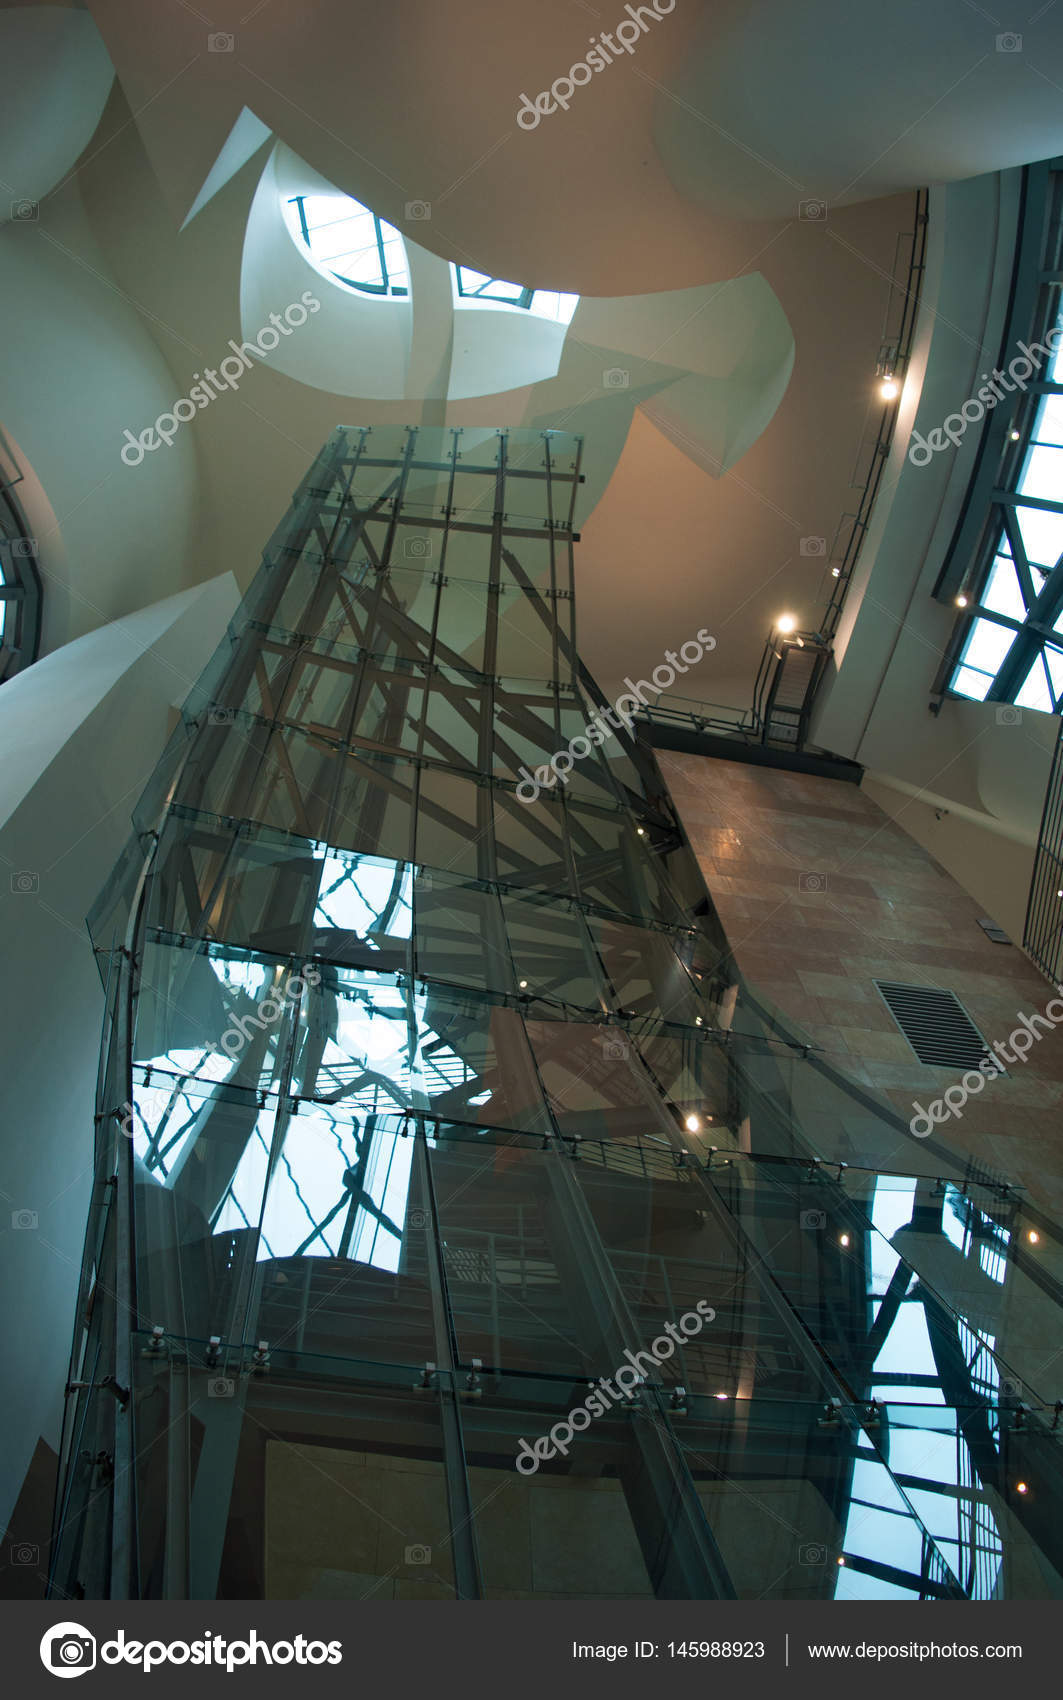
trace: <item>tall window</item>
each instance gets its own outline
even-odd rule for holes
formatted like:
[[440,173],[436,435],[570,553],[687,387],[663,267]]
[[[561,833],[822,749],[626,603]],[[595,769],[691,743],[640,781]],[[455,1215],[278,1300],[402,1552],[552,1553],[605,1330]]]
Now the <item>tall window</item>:
[[[1014,379],[1031,363],[1034,370],[989,414],[969,498],[938,587],[938,595],[952,594],[963,607],[945,672],[947,690],[972,700],[1013,703],[1022,708],[1059,713],[1063,702],[1063,351],[1044,341],[1060,322],[1063,236],[1063,172],[1056,163],[1028,169],[1011,310],[1001,367]],[[1032,359],[1022,353],[1023,339]]]
[[285,204],[286,221],[294,239],[307,249],[317,269],[342,284],[361,293],[380,296],[407,297],[411,291],[404,243],[399,231],[352,198],[337,194],[313,194],[290,197]]

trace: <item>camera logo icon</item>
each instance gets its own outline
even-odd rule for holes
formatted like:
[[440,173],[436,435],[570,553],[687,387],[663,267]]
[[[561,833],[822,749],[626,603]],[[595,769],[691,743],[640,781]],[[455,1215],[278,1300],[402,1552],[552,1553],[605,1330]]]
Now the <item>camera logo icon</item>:
[[625,1060],[629,1054],[629,1043],[624,1037],[610,1037],[603,1040],[602,1049],[603,1057],[612,1060]]
[[422,200],[413,200],[405,203],[405,218],[409,221],[426,221],[431,219],[431,204]]
[[21,870],[13,873],[10,880],[10,887],[12,894],[22,895],[35,894],[39,889],[39,873],[29,870]]
[[234,49],[234,35],[230,33],[218,32],[208,35],[207,40],[208,51],[212,53],[231,53]]
[[64,1679],[79,1676],[96,1666],[96,1640],[82,1625],[72,1622],[62,1622],[48,1629],[40,1641],[40,1656],[43,1664],[53,1675]]
[[808,1543],[799,1547],[799,1562],[804,1565],[822,1565],[826,1563],[828,1558],[828,1549],[820,1543]]
[[804,537],[800,539],[799,552],[802,557],[822,557],[826,556],[827,546],[826,539],[822,537]]
[[38,1566],[40,1557],[39,1548],[31,1543],[17,1543],[10,1548],[10,1555],[12,1564],[26,1566]]
[[38,1213],[28,1209],[16,1209],[11,1216],[12,1230],[35,1230],[38,1226]]
[[805,1209],[800,1214],[800,1225],[803,1230],[820,1231],[826,1226],[826,1213],[819,1209]]
[[1023,37],[1021,33],[1006,32],[996,36],[996,52],[1001,53],[1022,53]]
[[404,1562],[407,1566],[426,1565],[431,1562],[431,1548],[418,1544],[405,1547],[404,1552]]
[[235,1381],[230,1378],[218,1376],[211,1379],[208,1383],[207,1391],[210,1398],[232,1398],[235,1393]]
[[412,537],[404,540],[403,550],[406,557],[412,559],[430,559],[432,555],[432,538]]
[[996,721],[998,725],[1007,726],[1022,724],[1022,710],[1012,705],[999,705],[996,710]]
[[421,1209],[412,1209],[407,1216],[407,1225],[412,1229],[422,1229],[426,1227],[428,1218],[426,1212]]
[[21,199],[11,202],[11,219],[17,221],[36,221],[39,217],[39,204],[33,200]]
[[827,874],[814,871],[807,871],[800,875],[798,881],[798,888],[803,892],[820,893],[827,890],[828,883]]
[[38,545],[36,539],[25,537],[14,538],[12,545],[12,556],[19,558],[29,558],[36,557],[38,553]]
[[799,202],[798,215],[800,220],[825,222],[827,216],[827,202],[817,199],[810,199]]
[[625,389],[629,387],[630,375],[627,369],[612,368],[603,370],[602,380],[603,388],[608,389]]

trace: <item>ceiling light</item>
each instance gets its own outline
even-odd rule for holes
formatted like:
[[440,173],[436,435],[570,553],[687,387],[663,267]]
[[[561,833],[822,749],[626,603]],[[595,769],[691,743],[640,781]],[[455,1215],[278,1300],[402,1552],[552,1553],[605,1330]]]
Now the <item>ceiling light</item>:
[[729,1396],[726,1392],[718,1392],[715,1396],[716,1400],[721,1401],[726,1401]]
[[841,569],[838,565],[832,568],[832,574],[835,578],[839,578],[841,575]]
[[776,629],[781,633],[788,634],[794,631],[797,624],[796,617],[791,614],[783,614],[776,620]]
[[1020,431],[1017,429],[1012,429],[1009,434],[1012,441],[1018,441],[1021,435]]
[[840,1236],[840,1244],[844,1247],[848,1247],[850,1243],[850,1237],[848,1233],[842,1233]]
[[527,989],[528,983],[526,979],[521,979],[519,982],[519,989],[523,990]]
[[900,391],[900,387],[896,380],[893,376],[885,376],[880,383],[880,394],[883,399],[888,401],[896,398]]
[[961,592],[955,598],[956,605],[961,608],[966,608],[968,605],[968,598],[966,594]]
[[1027,1237],[1030,1244],[1035,1244],[1039,1243],[1039,1235],[1037,1231],[1033,1229],[1028,1231]]
[[1016,1484],[1016,1490],[1019,1494],[1023,1495],[1028,1492],[1028,1484],[1024,1481],[1018,1481]]
[[685,1127],[688,1132],[695,1133],[700,1130],[700,1120],[696,1115],[692,1114],[685,1117]]
[[844,1566],[846,1561],[844,1556],[839,1556],[836,1563],[840,1566]]

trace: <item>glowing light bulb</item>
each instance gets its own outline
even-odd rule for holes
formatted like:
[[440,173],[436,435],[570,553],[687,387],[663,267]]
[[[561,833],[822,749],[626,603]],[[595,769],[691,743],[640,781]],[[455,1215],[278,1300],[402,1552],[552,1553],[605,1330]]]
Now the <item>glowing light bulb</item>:
[[850,1243],[850,1237],[848,1233],[842,1233],[840,1236],[840,1244],[844,1247],[848,1247]]
[[1024,1495],[1028,1492],[1028,1484],[1024,1481],[1018,1481],[1016,1484],[1016,1490],[1019,1494]]
[[788,634],[794,631],[797,624],[796,617],[791,614],[783,614],[776,620],[776,627],[778,631],[784,634]]
[[880,394],[884,400],[893,400],[900,392],[900,387],[896,379],[891,376],[885,376],[880,385]]
[[528,983],[526,979],[521,979],[519,982],[519,989],[523,990],[527,989]]
[[968,605],[968,598],[966,594],[961,592],[955,598],[956,605],[961,608],[966,608]]
[[1016,429],[1012,429],[1009,434],[1012,441],[1018,441],[1021,435],[1020,431]]
[[1039,1243],[1039,1233],[1035,1230],[1032,1229],[1028,1231],[1027,1237],[1030,1244],[1035,1244]]
[[692,1114],[686,1117],[685,1122],[686,1131],[694,1133],[700,1130],[700,1119],[696,1115]]

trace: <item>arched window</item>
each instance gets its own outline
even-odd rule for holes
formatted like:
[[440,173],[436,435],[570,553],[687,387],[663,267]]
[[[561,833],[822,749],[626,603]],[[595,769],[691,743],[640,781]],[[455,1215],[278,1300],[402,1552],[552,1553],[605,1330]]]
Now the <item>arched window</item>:
[[25,521],[13,496],[5,485],[0,471],[0,682],[23,669],[35,660],[39,651],[41,623],[41,584],[36,562],[37,546],[35,540],[28,536]]
[[356,292],[384,297],[409,297],[410,283],[404,243],[399,232],[353,198],[338,194],[317,193],[289,197],[284,204],[286,222],[295,242],[306,249],[317,271]]

